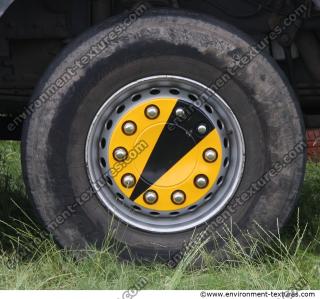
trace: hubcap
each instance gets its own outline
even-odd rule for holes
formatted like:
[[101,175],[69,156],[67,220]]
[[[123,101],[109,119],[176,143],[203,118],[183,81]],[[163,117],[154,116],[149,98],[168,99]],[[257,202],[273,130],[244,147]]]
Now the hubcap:
[[[126,86],[110,98],[97,114],[91,126],[86,145],[86,156],[89,178],[103,204],[125,223],[151,232],[176,232],[196,227],[219,213],[232,197],[241,179],[244,160],[244,144],[240,126],[231,110],[220,97],[211,90],[197,82],[185,78],[170,76],[158,76],[143,79]],[[97,188],[97,183],[102,177],[107,183]]]

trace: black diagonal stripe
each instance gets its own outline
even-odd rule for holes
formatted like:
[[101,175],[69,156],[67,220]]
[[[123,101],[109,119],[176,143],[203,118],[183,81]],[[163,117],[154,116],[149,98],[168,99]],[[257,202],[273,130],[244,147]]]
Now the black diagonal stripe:
[[[143,171],[131,195],[131,200],[135,200],[155,183],[203,139],[214,129],[214,127],[204,113],[201,112],[198,108],[183,101],[178,101],[169,118],[155,146]],[[184,108],[186,112],[186,119],[179,119],[175,114],[175,110],[179,107]],[[206,134],[202,135],[197,132],[197,129],[200,124],[204,124],[207,126],[207,130]]]

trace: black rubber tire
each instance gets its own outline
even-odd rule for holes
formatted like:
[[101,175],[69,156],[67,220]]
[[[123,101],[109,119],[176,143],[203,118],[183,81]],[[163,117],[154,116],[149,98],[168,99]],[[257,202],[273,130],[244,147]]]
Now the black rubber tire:
[[[152,75],[168,74],[186,77],[210,86],[235,56],[244,54],[252,43],[248,37],[231,26],[204,15],[181,11],[161,10],[148,12],[139,18],[114,42],[109,45],[99,56],[92,60],[66,84],[35,110],[24,126],[22,156],[24,176],[28,191],[45,226],[54,236],[58,243],[65,248],[81,249],[93,244],[99,247],[108,233],[114,230],[114,238],[122,244],[126,244],[135,256],[168,258],[171,253],[178,252],[195,231],[191,230],[175,234],[162,234],[145,232],[129,226],[113,218],[95,195],[84,205],[75,207],[71,217],[63,217],[63,213],[75,203],[75,198],[90,188],[84,159],[86,137],[93,118],[106,99],[120,88],[135,80]],[[261,190],[241,204],[237,204],[237,197],[247,190],[298,144],[304,142],[305,133],[301,114],[294,94],[288,82],[272,59],[265,54],[261,54],[228,83],[219,92],[234,112],[241,126],[245,138],[246,156],[244,175],[236,195],[227,208],[236,206],[231,220],[245,231],[253,232],[256,227],[255,221],[268,230],[275,230],[278,225],[282,227],[295,207],[300,186],[303,180],[305,167],[305,152],[301,153],[268,182]],[[50,67],[39,84],[33,96],[33,102],[77,60],[122,20],[124,16],[118,16],[88,31],[66,48]],[[202,232],[209,224],[220,219],[216,218],[198,228],[195,232]]]

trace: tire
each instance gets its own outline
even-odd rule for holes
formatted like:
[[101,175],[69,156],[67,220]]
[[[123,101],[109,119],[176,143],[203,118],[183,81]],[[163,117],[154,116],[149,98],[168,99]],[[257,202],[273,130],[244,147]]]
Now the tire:
[[[252,43],[248,37],[231,26],[204,15],[181,11],[161,10],[146,12],[121,34],[118,41],[112,43],[96,57],[77,71],[75,75],[40,105],[36,104],[36,100],[63,76],[68,68],[122,21],[123,16],[116,17],[88,31],[66,48],[50,67],[35,90],[32,101],[37,108],[24,125],[22,156],[24,177],[30,197],[45,226],[63,248],[82,249],[93,244],[99,248],[108,234],[112,233],[114,240],[130,249],[133,257],[168,259],[170,255],[182,249],[184,244],[196,233],[203,233],[208,226],[218,223],[230,223],[230,218],[224,218],[224,213],[232,211],[232,221],[242,230],[254,233],[257,222],[267,230],[274,231],[278,226],[283,227],[297,203],[297,196],[304,177],[305,163],[305,152],[304,129],[301,114],[293,91],[278,67],[267,54],[261,54],[217,91],[234,115],[241,129],[243,140],[243,164],[239,163],[236,169],[241,175],[232,196],[216,215],[202,223],[175,232],[153,231],[129,224],[113,214],[96,193],[88,195],[91,199],[80,205],[77,199],[87,190],[92,189],[88,173],[88,162],[85,158],[87,140],[93,121],[106,100],[127,85],[145,78],[163,75],[187,78],[208,87],[218,78],[235,57],[243,55]],[[290,163],[278,165],[288,154],[293,152]],[[260,185],[254,194],[248,194],[254,183]],[[261,184],[261,179],[271,170],[270,179]],[[223,227],[215,225],[212,231],[222,233]],[[301,151],[295,154],[298,145]],[[178,146],[171,146],[174,152]]]

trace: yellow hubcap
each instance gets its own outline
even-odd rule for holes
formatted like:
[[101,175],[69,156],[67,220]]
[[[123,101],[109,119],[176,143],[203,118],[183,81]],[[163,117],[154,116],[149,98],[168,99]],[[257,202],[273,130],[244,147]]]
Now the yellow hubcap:
[[[176,98],[154,98],[135,106],[124,114],[113,129],[108,148],[109,165],[119,165],[119,160],[123,163],[120,171],[112,178],[121,192],[128,198],[135,202],[137,206],[159,212],[175,211],[196,205],[212,188],[217,183],[223,162],[223,143],[218,132],[208,118],[203,113],[199,112],[196,120],[192,116],[197,108],[186,104]],[[131,152],[141,143],[148,146],[142,151]],[[120,159],[124,153],[128,153],[123,160]]]

